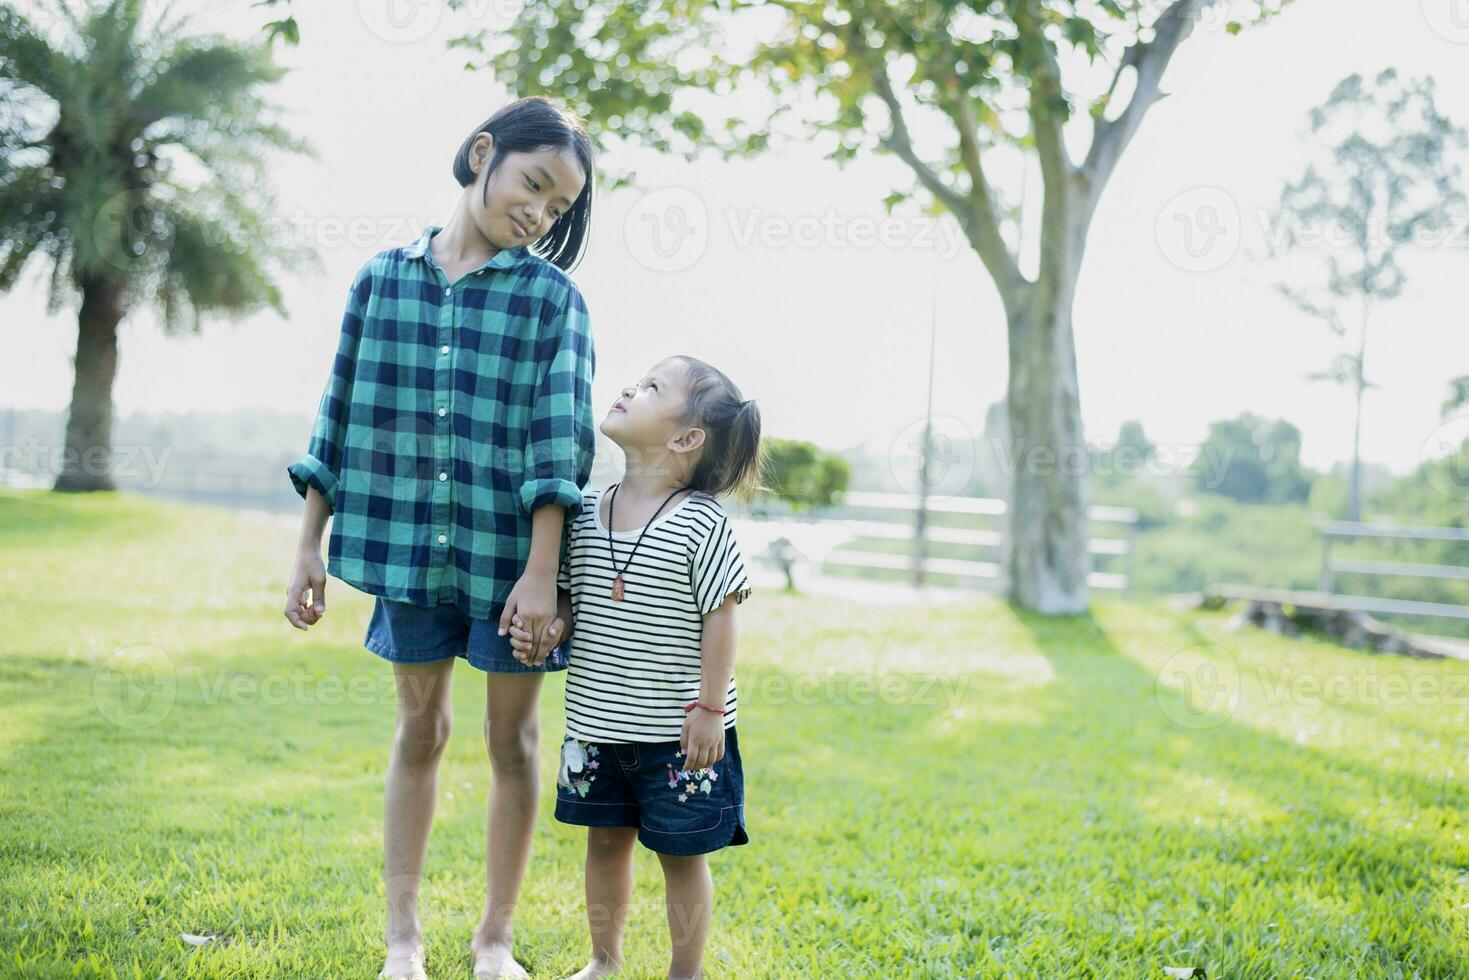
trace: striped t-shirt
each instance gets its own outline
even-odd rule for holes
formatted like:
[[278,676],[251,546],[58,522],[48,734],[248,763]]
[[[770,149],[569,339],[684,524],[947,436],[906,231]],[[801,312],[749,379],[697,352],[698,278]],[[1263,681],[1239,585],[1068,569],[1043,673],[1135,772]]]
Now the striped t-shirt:
[[[621,602],[611,599],[614,572],[601,501],[603,490],[585,492],[580,512],[571,525],[557,584],[572,593],[573,629],[565,692],[567,735],[585,741],[624,742],[661,742],[679,739],[686,716],[684,706],[700,698],[702,616],[718,609],[730,593],[741,603],[751,593],[742,557],[726,513],[714,497],[697,490],[666,508],[649,524],[635,555],[631,552],[643,529],[612,532],[617,568],[622,570],[625,596]],[[736,686],[732,677],[725,699],[725,729],[735,726]]]

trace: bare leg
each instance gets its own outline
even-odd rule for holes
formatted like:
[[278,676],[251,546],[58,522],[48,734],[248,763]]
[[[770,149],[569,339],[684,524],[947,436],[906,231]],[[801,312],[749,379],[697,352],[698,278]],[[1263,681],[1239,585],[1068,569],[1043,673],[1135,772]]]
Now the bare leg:
[[672,954],[668,977],[673,978],[695,978],[701,976],[701,961],[712,915],[713,895],[712,878],[704,855],[674,856],[659,853],[665,878],[667,914],[672,944]]
[[384,808],[384,878],[388,908],[386,931],[387,956],[382,973],[389,977],[414,977],[421,965],[422,930],[418,915],[420,887],[426,850],[435,803],[438,764],[448,740],[452,723],[450,695],[454,657],[427,664],[394,664],[397,704],[395,732],[385,783]]
[[487,674],[487,703],[485,735],[493,776],[490,793],[487,833],[486,906],[471,943],[475,978],[526,977],[526,972],[512,957],[514,910],[529,857],[539,797],[539,693],[544,674],[537,673]]
[[585,881],[588,922],[591,941],[591,958],[589,963],[569,980],[590,980],[616,972],[622,965],[622,939],[633,886],[633,853],[637,838],[637,828],[633,827],[588,828]]

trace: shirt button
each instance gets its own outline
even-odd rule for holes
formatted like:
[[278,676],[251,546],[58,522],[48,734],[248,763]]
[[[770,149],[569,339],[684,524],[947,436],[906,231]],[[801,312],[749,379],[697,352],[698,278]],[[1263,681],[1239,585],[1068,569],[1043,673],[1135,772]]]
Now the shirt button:
[[447,541],[446,535],[440,534],[438,537],[438,543],[443,544]]
[[443,418],[446,414],[446,409],[441,407],[438,411],[438,415]]
[[440,472],[439,476],[439,480],[442,482],[447,480],[447,472]]
[[446,288],[444,293],[445,297],[450,297],[452,293],[452,288]]
[[449,345],[445,345],[441,347],[441,353],[445,354],[449,353]]

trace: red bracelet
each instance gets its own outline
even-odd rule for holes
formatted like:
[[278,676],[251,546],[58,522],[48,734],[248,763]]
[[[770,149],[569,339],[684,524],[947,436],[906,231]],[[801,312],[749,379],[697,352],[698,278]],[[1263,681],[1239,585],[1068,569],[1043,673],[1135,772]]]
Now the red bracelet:
[[696,701],[685,706],[685,714],[691,713],[696,708],[702,708],[708,711],[721,715],[725,714],[727,710],[712,707]]

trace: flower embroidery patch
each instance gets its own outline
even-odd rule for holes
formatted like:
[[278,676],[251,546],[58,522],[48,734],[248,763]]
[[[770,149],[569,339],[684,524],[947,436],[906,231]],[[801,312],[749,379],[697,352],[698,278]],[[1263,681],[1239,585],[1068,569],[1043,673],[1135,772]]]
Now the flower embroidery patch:
[[578,775],[598,768],[599,764],[596,757],[599,753],[598,747],[593,744],[580,742],[567,736],[562,744],[560,766],[558,772],[558,785],[574,792],[580,797],[585,797],[597,775],[590,773],[582,777]]
[[675,769],[672,763],[666,763],[669,789],[682,789],[678,796],[679,802],[687,802],[690,795],[696,795],[701,792],[707,795],[711,793],[713,783],[718,780],[718,775],[711,766],[695,770]]

